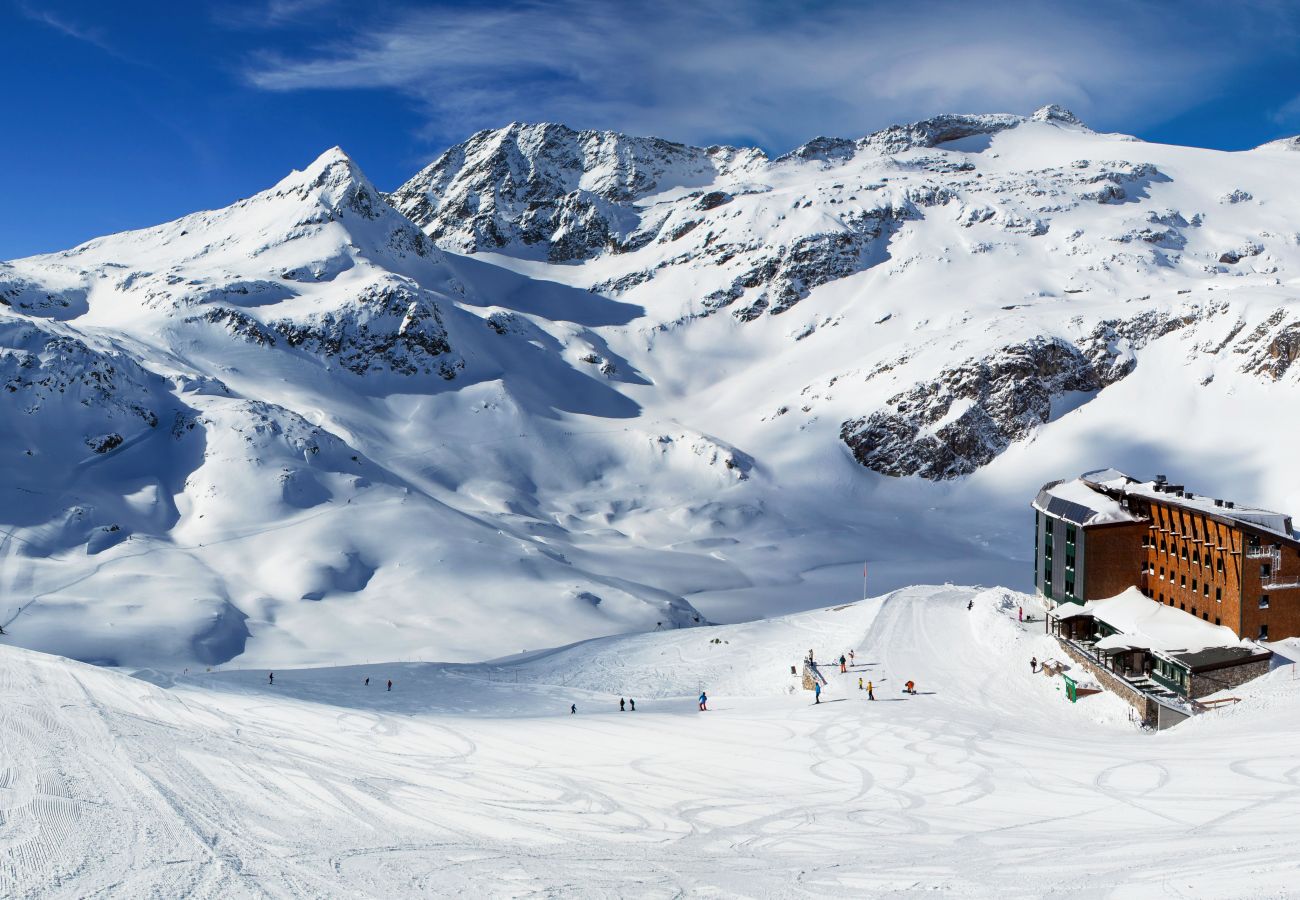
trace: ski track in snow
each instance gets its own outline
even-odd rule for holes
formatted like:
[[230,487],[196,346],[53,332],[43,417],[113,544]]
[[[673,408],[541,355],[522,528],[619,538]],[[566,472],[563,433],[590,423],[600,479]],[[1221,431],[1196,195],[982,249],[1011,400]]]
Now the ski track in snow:
[[[1300,723],[1290,709],[1231,729],[1210,717],[1153,737],[1132,729],[1118,700],[1103,694],[1070,706],[1050,680],[1026,671],[1029,654],[1050,655],[1050,639],[996,609],[989,592],[967,613],[971,588],[914,588],[860,604],[764,623],[602,640],[490,666],[436,667],[397,664],[278,672],[274,687],[257,671],[181,676],[172,688],[21,650],[0,654],[0,897],[753,896],[1169,897],[1293,895],[1300,883],[1293,847],[1300,823],[1300,767],[1288,753]],[[824,659],[855,645],[861,663],[846,675],[832,670],[824,704],[814,707],[786,674],[811,644]],[[639,696],[637,713],[617,713],[617,695],[657,675],[660,690]],[[694,711],[694,679],[722,685],[705,715]],[[878,702],[867,702],[855,686],[859,675],[876,683]],[[900,693],[908,677],[917,681],[917,696]]]

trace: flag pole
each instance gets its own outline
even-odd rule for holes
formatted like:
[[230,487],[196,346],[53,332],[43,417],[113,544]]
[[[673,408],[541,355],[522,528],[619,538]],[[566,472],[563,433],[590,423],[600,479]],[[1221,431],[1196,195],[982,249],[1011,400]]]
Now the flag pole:
[[865,601],[867,598],[867,564],[864,560],[863,571],[863,600]]

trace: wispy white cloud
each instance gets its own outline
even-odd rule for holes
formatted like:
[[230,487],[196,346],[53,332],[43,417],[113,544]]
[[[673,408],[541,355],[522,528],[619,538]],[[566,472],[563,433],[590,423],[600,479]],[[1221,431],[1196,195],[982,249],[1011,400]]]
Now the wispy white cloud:
[[752,140],[779,150],[821,133],[855,136],[882,125],[943,111],[1028,111],[1046,102],[1061,102],[1102,128],[1169,118],[1217,91],[1225,74],[1266,52],[1291,52],[1296,31],[1291,3],[1129,2],[978,4],[940,0],[904,3],[830,2],[791,4],[714,0],[638,2],[526,0],[488,7],[458,5],[399,10],[358,26],[351,37],[304,51],[263,53],[250,61],[243,74],[258,88],[275,91],[352,88],[395,89],[426,109],[431,140],[450,140],[512,120],[556,120],[582,127],[605,127],[695,141]]

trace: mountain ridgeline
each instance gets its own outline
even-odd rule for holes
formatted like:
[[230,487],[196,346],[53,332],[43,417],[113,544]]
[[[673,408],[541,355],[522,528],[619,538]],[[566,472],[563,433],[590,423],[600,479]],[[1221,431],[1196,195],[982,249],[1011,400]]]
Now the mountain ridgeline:
[[[390,655],[474,659],[625,630],[693,625],[832,600],[812,573],[860,563],[866,546],[902,584],[963,571],[1022,584],[1013,511],[1039,478],[1106,463],[1142,470],[1167,456],[1247,492],[1284,462],[1290,427],[1275,415],[1293,396],[1300,350],[1300,237],[1288,201],[1300,178],[1294,140],[1236,153],[1157,145],[1091,130],[1068,111],[1049,106],[1031,115],[946,115],[852,139],[819,137],[775,159],[755,148],[701,147],[553,124],[515,124],[473,135],[386,195],[337,147],[275,186],[229,207],[0,266],[0,398],[9,427],[0,438],[0,620],[25,645],[104,663],[159,665],[267,660],[314,662]],[[1182,438],[1190,422],[1216,435],[1194,447]],[[1270,488],[1300,502],[1300,477]],[[955,514],[988,527],[945,526]]]

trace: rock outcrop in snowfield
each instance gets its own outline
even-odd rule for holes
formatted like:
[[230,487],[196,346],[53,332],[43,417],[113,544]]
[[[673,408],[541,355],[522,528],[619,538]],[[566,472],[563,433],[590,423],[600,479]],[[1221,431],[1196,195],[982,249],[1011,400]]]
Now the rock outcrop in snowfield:
[[11,428],[0,435],[0,618],[25,645],[98,660],[172,665],[232,658],[307,662],[389,655],[472,659],[590,636],[788,610],[857,592],[863,557],[886,586],[955,579],[1023,585],[1023,503],[1044,480],[1106,464],[1147,473],[1181,466],[1180,480],[1284,509],[1300,509],[1300,475],[1291,475],[1289,409],[1300,374],[1300,237],[1289,205],[1300,175],[1287,141],[1238,154],[1158,145],[1092,131],[1066,110],[1049,106],[1031,115],[943,115],[858,138],[819,137],[784,155],[520,123],[472,136],[387,196],[337,147],[273,187],[229,207],[0,266],[0,402]]

